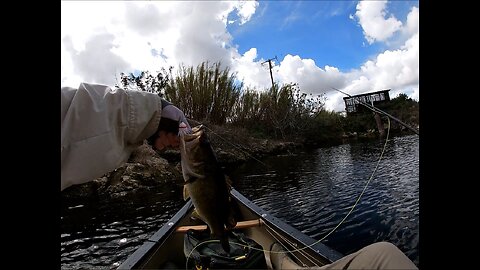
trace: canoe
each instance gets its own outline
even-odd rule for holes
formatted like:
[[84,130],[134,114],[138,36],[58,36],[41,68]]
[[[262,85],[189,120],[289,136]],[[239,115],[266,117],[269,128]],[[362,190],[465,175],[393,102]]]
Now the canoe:
[[[240,233],[260,245],[265,259],[267,269],[289,269],[306,267],[321,266],[337,260],[344,255],[310,237],[270,214],[252,202],[236,190],[232,188],[231,193],[233,200],[238,208],[241,217],[233,231]],[[174,268],[185,269],[187,261],[184,251],[184,238],[186,233],[191,230],[205,230],[206,226],[197,219],[192,219],[191,215],[194,208],[192,203],[189,199],[184,206],[152,236],[120,265],[117,269],[169,269]]]

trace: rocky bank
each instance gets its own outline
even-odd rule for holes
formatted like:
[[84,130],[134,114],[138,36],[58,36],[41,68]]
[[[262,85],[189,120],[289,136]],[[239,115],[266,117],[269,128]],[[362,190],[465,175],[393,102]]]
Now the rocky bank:
[[[84,184],[72,186],[62,191],[61,196],[62,209],[64,209],[78,205],[92,204],[101,206],[112,205],[116,208],[126,204],[141,204],[141,201],[168,185],[182,185],[183,180],[181,171],[179,150],[168,150],[160,155],[145,144],[134,151],[127,163],[99,178]],[[268,155],[284,153],[291,153],[302,147],[302,143],[253,138],[245,131],[237,129],[233,130],[216,126],[215,130],[207,129],[208,135],[219,162],[227,175],[238,165],[252,159],[258,159]]]

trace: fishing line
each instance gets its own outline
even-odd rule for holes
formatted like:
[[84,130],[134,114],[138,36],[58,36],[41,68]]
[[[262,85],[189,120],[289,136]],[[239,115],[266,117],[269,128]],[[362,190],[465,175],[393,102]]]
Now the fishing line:
[[[354,101],[357,101],[362,105],[377,113],[383,114],[384,115],[394,120],[405,127],[409,129],[418,135],[419,135],[419,131],[408,125],[397,118],[380,109],[366,103],[361,100],[358,99]],[[329,86],[333,89],[337,91],[350,97],[352,97],[351,95],[340,90],[331,86]]]
[[[341,221],[332,230],[319,240],[316,241],[309,245],[303,247],[285,251],[275,251],[260,249],[239,243],[230,243],[237,245],[249,248],[255,250],[277,254],[284,254],[289,253],[300,252],[303,250],[313,246],[319,243],[325,239],[335,231],[347,218],[353,211],[358,204],[366,189],[373,178],[374,174],[375,174],[384,155],[387,144],[389,140],[390,129],[391,125],[390,118],[387,117],[388,122],[388,126],[387,133],[384,145],[381,153],[374,169],[371,174],[362,191],[353,205],[349,211]],[[201,243],[194,247],[187,258],[186,270],[188,267],[188,262],[189,258],[194,250],[201,245],[212,242],[221,242],[218,240],[210,240]],[[274,231],[267,223],[263,221],[266,226],[273,231]]]
[[[289,249],[284,245],[282,241],[279,240],[276,236],[272,234],[269,230],[270,229],[273,231],[275,230],[271,229],[268,224],[265,224],[267,228],[266,230],[276,241],[276,243],[278,243],[284,247],[287,251]],[[286,238],[281,235],[277,233],[278,236],[285,242],[291,246],[293,246],[293,244],[289,242]],[[304,262],[301,260],[293,253],[290,254],[298,260],[296,261],[298,261],[302,262],[303,266],[306,266]],[[269,250],[271,251],[269,252],[276,253],[278,253],[277,252]],[[305,256],[305,255],[303,252],[302,254]],[[272,243],[272,245],[271,248],[273,245]],[[316,265],[315,262],[314,264]]]
[[[273,229],[267,224],[266,225],[267,229],[266,230],[276,241],[276,243],[279,243],[285,250],[289,250],[288,249],[284,243],[284,242],[292,247],[296,244],[289,240],[284,236],[277,232]],[[300,251],[301,254],[308,260],[313,264],[319,268],[319,264],[313,260],[317,260],[317,259],[307,253]],[[288,252],[297,259],[297,261],[301,262],[303,267],[304,267],[308,266],[292,252]],[[278,239],[273,233],[277,234],[283,241],[283,242],[278,240]],[[271,253],[288,253],[286,252],[278,252],[272,251],[270,250]],[[272,249],[273,245],[272,243],[271,247]]]
[[[372,179],[377,170],[385,152],[386,147],[389,140],[389,136],[391,127],[390,115],[387,115],[388,125],[387,133],[384,145],[381,153],[374,169],[371,174],[362,191],[353,205],[343,219],[328,233],[325,236],[309,245],[303,247],[285,251],[274,251],[270,250],[260,249],[239,243],[230,243],[237,245],[260,251],[279,254],[284,254],[289,253],[300,252],[319,243],[325,239],[335,231],[347,218],[353,211],[358,204],[365,191]],[[188,269],[188,261],[192,253],[195,249],[201,245],[208,243],[215,242],[221,242],[218,240],[210,240],[197,244],[192,250],[189,254],[186,259],[186,269]],[[226,142],[243,152],[243,150],[229,142],[221,136],[217,134],[209,128],[205,126],[206,128]],[[245,153],[254,159],[267,167],[267,165],[247,153]],[[263,222],[268,228],[274,231],[267,223]],[[375,107],[369,108],[373,110],[376,109]],[[277,240],[282,246],[284,245]],[[277,238],[272,235],[275,239]],[[341,92],[340,90],[336,89],[337,90]]]
[[[232,244],[247,248],[254,250],[266,252],[281,254],[290,253],[289,251],[272,251],[263,249],[259,249],[251,246],[239,243],[229,241],[229,244]],[[188,269],[188,263],[189,259],[194,251],[200,246],[205,244],[217,242],[220,243],[220,240],[216,239],[211,239],[213,240],[208,240],[200,243],[193,247],[193,248],[189,253],[186,258],[186,265],[185,269]],[[302,261],[299,259],[293,253],[292,255],[296,257],[298,261]],[[281,244],[281,243],[277,238],[277,242]],[[300,251],[300,249],[296,250],[293,251]],[[272,235],[275,239],[276,239],[276,237]],[[313,263],[316,265],[314,261]]]
[[187,119],[190,121],[196,122],[199,124],[203,125],[205,128],[228,144],[232,146],[245,154],[263,165],[267,168],[269,168],[268,165],[254,157],[254,156],[245,151],[239,147],[235,145],[220,135],[216,133],[211,129],[204,124],[201,123],[201,122],[191,119]]
[[220,244],[220,240],[213,239],[215,240],[209,240],[202,242],[195,246],[193,248],[190,252],[186,258],[186,265],[185,269],[188,269],[188,263],[189,259],[196,248],[204,244],[208,243],[219,242]]
[[381,160],[384,154],[388,140],[390,131],[390,118],[386,118],[388,119],[388,128],[384,146],[382,150],[381,154],[373,171],[370,177],[364,187],[364,188],[354,204],[351,208],[349,212],[347,214],[334,229],[317,242],[319,242],[323,240],[336,230],[346,219],[352,212],[360,200],[366,189],[368,185],[373,178],[374,175],[377,170]]

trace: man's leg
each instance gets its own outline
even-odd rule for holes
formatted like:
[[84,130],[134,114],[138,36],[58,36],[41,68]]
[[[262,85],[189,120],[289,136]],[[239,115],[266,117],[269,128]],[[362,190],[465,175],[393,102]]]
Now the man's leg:
[[328,265],[318,268],[321,269],[373,269],[393,269],[397,270],[402,269],[418,269],[418,267],[400,250],[394,245],[388,242],[379,242],[367,246],[354,253],[348,255]]

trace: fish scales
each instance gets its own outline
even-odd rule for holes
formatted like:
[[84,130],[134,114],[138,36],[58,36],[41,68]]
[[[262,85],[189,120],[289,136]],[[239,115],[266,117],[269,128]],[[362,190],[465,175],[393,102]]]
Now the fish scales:
[[230,195],[230,185],[228,184],[222,169],[219,164],[209,140],[204,127],[202,125],[192,128],[192,134],[181,135],[180,146],[182,173],[185,182],[184,187],[184,200],[190,197],[197,213],[200,217],[207,225],[210,231],[211,238],[219,239],[224,250],[228,253],[230,249],[228,242],[227,230],[231,229],[236,226]]

